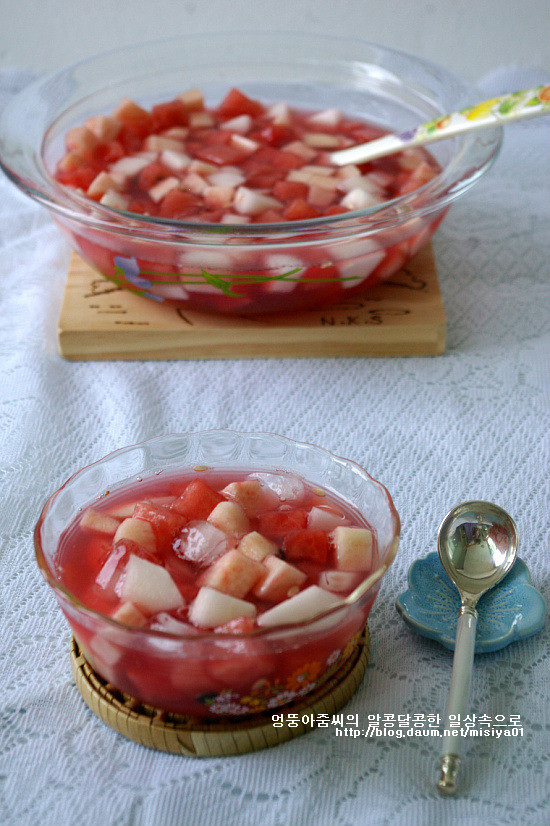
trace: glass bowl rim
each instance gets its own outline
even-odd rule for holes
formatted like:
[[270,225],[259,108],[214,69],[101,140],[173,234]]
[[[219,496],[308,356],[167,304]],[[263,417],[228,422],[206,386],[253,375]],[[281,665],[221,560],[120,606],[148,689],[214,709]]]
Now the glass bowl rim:
[[[73,473],[45,501],[33,533],[35,559],[44,578],[57,596],[66,601],[80,613],[94,620],[100,620],[112,628],[124,631],[135,637],[147,637],[177,641],[181,643],[206,641],[247,639],[294,631],[311,626],[327,617],[352,607],[380,581],[391,565],[397,553],[401,530],[400,518],[388,489],[356,462],[345,458],[315,444],[298,440],[269,431],[238,431],[226,428],[214,428],[186,433],[167,433],[119,448],[86,465]],[[369,574],[351,593],[350,597],[359,592],[354,599],[326,610],[309,620],[288,624],[258,628],[251,632],[221,633],[210,630],[187,635],[171,633],[166,631],[129,626],[99,611],[87,606],[57,579],[47,561],[42,546],[40,531],[49,511],[60,493],[76,479],[100,464],[142,447],[173,438],[188,436],[202,438],[223,434],[249,439],[261,437],[276,438],[286,443],[319,451],[331,460],[342,463],[358,471],[365,481],[378,487],[384,496],[391,515],[393,535],[385,561]]]
[[[227,224],[187,221],[142,215],[101,205],[59,184],[44,165],[43,150],[46,133],[67,108],[59,112],[43,134],[39,149],[30,148],[40,162],[39,181],[28,181],[2,157],[2,135],[0,130],[0,167],[11,181],[26,194],[56,214],[94,229],[121,234],[128,233],[142,240],[194,243],[194,238],[177,239],[177,235],[187,233],[192,236],[234,235],[253,244],[255,239],[273,236],[343,230],[344,237],[352,237],[359,231],[370,233],[395,227],[415,218],[421,218],[442,210],[471,187],[494,164],[502,144],[503,130],[501,125],[486,129],[482,143],[477,133],[467,134],[455,140],[463,147],[452,155],[454,160],[481,147],[485,150],[484,157],[472,168],[457,177],[444,168],[432,180],[413,191],[373,206],[336,215],[299,220],[257,224]],[[438,75],[458,86],[463,93],[476,94],[475,86],[463,80],[445,67],[410,53],[361,38],[280,30],[265,31],[244,29],[240,30],[195,33],[192,38],[233,37],[255,37],[294,36],[313,42],[339,42],[377,51],[387,56],[406,60],[416,67]],[[107,57],[165,44],[185,43],[189,35],[181,35],[152,39],[109,49],[80,59],[53,72],[40,76],[22,89],[10,100],[0,115],[0,129],[3,117],[9,118],[11,106],[16,104],[20,96],[38,92],[44,86],[85,65],[97,64]]]

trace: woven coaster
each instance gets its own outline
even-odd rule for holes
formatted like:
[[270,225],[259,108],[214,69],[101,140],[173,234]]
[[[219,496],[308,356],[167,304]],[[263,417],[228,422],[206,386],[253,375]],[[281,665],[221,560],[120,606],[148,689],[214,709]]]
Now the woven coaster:
[[[275,746],[306,733],[316,726],[317,714],[332,715],[348,702],[361,684],[369,658],[370,643],[368,627],[366,627],[351,655],[331,677],[303,700],[241,719],[213,721],[179,715],[148,706],[119,691],[99,677],[84,658],[75,639],[71,638],[71,664],[73,676],[78,689],[88,707],[109,726],[130,740],[157,750],[193,757],[216,757],[243,754]],[[272,718],[274,714],[283,715],[283,725],[275,728]],[[286,716],[290,713],[296,716],[290,722]]]

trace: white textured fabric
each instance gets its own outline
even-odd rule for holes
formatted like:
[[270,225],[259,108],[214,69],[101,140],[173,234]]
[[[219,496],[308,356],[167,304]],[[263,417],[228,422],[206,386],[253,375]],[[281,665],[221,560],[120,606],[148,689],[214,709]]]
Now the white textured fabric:
[[[520,554],[530,568],[534,584],[548,597],[549,342],[550,338],[548,118],[507,127],[503,151],[492,171],[452,209],[435,236],[434,246],[448,321],[447,353],[431,358],[68,363],[56,353],[56,326],[70,251],[45,213],[0,179],[1,307],[0,313],[1,551],[2,627],[0,641],[0,820],[6,824],[141,824],[198,824],[202,826],[238,824],[540,824],[548,821],[549,689],[546,631],[494,654],[476,656],[470,708],[479,714],[520,714],[524,737],[466,741],[459,797],[441,800],[434,788],[438,759],[437,739],[354,739],[336,736],[334,727],[318,729],[279,747],[243,757],[197,760],[158,753],[128,742],[97,719],[83,703],[71,679],[67,627],[34,562],[31,533],[44,499],[75,470],[123,445],[168,432],[223,427],[272,431],[318,444],[360,463],[391,490],[403,524],[402,546],[371,613],[372,654],[364,682],[346,710],[365,724],[367,713],[444,713],[453,661],[448,651],[410,631],[395,611],[395,599],[406,587],[411,561],[435,549],[436,528],[447,510],[461,500],[479,498],[497,501],[517,519],[520,533]],[[537,82],[541,74],[507,68],[479,84],[488,95]],[[1,74],[0,91],[8,93],[24,80],[24,74]]]

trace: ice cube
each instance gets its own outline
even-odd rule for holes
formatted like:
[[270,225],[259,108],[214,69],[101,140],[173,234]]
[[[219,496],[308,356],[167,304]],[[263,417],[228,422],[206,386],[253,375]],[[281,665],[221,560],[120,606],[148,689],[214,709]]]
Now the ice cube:
[[196,520],[189,523],[181,532],[180,536],[173,542],[173,549],[178,556],[200,565],[209,565],[225,553],[237,543],[224,532],[208,522]]
[[258,480],[260,484],[273,492],[281,502],[291,502],[295,503],[301,500],[305,495],[305,487],[303,482],[297,477],[292,474],[284,473],[276,474],[270,473],[257,472],[250,474],[250,478]]

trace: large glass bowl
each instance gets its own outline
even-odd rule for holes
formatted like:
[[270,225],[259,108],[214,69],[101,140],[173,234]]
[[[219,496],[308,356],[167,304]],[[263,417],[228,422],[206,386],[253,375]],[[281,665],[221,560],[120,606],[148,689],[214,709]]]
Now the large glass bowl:
[[[380,587],[381,581],[398,549],[400,521],[388,491],[359,466],[317,447],[272,434],[207,431],[195,433],[163,436],[135,446],[124,448],[77,472],[47,500],[34,532],[37,563],[56,597],[85,656],[99,675],[116,687],[143,702],[173,712],[206,718],[233,717],[278,708],[315,690],[342,665],[351,654]],[[59,538],[80,511],[108,491],[144,480],[161,472],[169,474],[209,467],[224,470],[287,470],[339,497],[354,508],[374,530],[379,554],[374,568],[343,604],[309,621],[237,634],[204,633],[183,637],[163,632],[129,627],[85,606],[62,582],[58,552]]]
[[91,115],[110,113],[125,96],[147,107],[169,99],[187,88],[201,87],[208,106],[216,105],[233,85],[263,102],[285,101],[300,109],[336,108],[353,117],[370,121],[387,130],[401,132],[479,100],[479,93],[445,69],[409,55],[356,39],[277,32],[192,35],[119,49],[87,59],[29,85],[9,103],[0,120],[0,162],[5,172],[18,187],[45,206],[78,253],[105,276],[137,294],[193,310],[240,314],[280,312],[323,306],[354,296],[389,278],[429,240],[453,200],[468,190],[495,159],[501,143],[501,127],[438,143],[432,151],[442,170],[433,180],[411,193],[371,208],[339,215],[293,222],[243,225],[197,223],[146,217],[101,206],[57,183],[51,175],[62,153],[65,132]]

